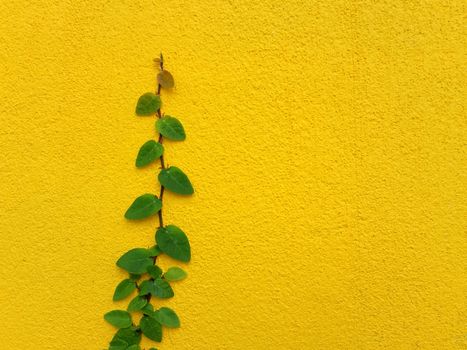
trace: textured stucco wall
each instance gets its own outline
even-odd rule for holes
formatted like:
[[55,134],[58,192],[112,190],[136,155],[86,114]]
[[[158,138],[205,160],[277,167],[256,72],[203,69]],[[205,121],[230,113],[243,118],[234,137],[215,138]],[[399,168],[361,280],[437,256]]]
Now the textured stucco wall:
[[166,195],[166,221],[183,227],[192,241],[193,262],[186,266],[191,278],[175,286],[176,297],[168,303],[182,316],[182,329],[169,331],[159,349],[258,350],[281,349],[467,349],[466,284],[466,248],[467,178],[465,92],[465,1],[205,1],[1,1],[0,5],[0,106],[1,167],[0,218],[0,349],[103,350],[114,331],[102,319],[102,314],[116,306],[111,301],[113,289],[124,274],[113,265],[120,254],[135,246],[148,246],[153,238],[155,220],[134,224],[123,220],[123,212],[136,195],[156,190],[155,167],[137,171],[132,165],[139,146],[154,135],[152,120],[133,116],[137,96],[155,87],[151,59],[162,50],[178,84],[173,93],[163,95],[167,112],[183,120],[188,134],[187,142],[166,144],[168,164],[181,166],[190,176],[198,193],[190,200]]

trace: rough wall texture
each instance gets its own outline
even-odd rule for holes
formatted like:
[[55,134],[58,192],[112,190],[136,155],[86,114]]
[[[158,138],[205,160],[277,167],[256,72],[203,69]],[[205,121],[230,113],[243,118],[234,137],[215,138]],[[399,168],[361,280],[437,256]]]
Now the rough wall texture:
[[135,246],[148,246],[153,238],[155,220],[134,224],[123,221],[123,212],[136,195],[154,190],[157,167],[137,171],[132,165],[139,146],[154,135],[152,120],[134,117],[134,103],[141,93],[155,89],[151,59],[162,50],[178,83],[173,93],[163,95],[167,112],[182,118],[189,136],[186,142],[167,144],[167,162],[185,168],[198,192],[189,200],[167,194],[166,221],[183,227],[191,239],[194,259],[187,267],[191,278],[175,286],[176,298],[168,302],[182,316],[182,329],[169,331],[159,349],[259,349],[467,349],[465,268],[467,195],[465,88],[465,1],[205,1],[1,1],[0,42],[1,166],[0,256],[1,349],[104,349],[114,330],[102,321],[102,314],[115,306],[111,301],[114,286],[125,275],[114,266],[121,253]]

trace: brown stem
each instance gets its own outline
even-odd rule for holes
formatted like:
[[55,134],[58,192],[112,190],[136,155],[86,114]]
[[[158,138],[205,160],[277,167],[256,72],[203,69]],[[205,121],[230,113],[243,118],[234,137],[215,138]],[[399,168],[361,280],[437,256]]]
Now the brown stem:
[[[163,217],[162,208],[161,208],[158,213],[159,223],[159,228],[163,227]],[[161,202],[163,202],[164,186],[161,185],[159,198]],[[165,165],[164,156],[163,153],[160,157],[161,167],[163,169],[165,169]],[[160,69],[162,72],[163,68],[163,57],[161,52],[160,61]],[[157,111],[157,118],[162,118],[162,115],[160,107]],[[161,86],[162,85],[158,84],[157,89],[157,95],[160,96],[161,90]],[[162,134],[159,134],[159,135],[158,141],[161,145],[163,141],[163,137]],[[157,256],[154,256],[153,261],[154,266],[156,264]],[[151,294],[148,294],[147,298],[149,304],[151,299]],[[153,278],[150,279],[153,280]]]
[[[162,209],[158,212],[159,222],[159,227],[163,227],[163,216]],[[162,169],[165,169],[165,165],[164,156],[163,153],[160,158],[161,166]],[[160,199],[162,203],[163,200],[164,188],[161,184],[159,200]],[[161,52],[160,59],[160,69],[162,72],[163,68],[163,57]],[[162,115],[160,107],[157,111],[157,116],[159,119],[163,116]],[[161,96],[160,95],[161,89],[161,85],[159,84],[158,83],[157,91],[157,95]],[[161,145],[163,141],[163,138],[162,134],[159,134],[159,135],[158,141]]]

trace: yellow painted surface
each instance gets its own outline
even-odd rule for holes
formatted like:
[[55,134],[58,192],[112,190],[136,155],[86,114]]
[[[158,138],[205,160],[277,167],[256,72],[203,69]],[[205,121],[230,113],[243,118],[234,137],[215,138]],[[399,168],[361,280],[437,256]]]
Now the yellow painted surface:
[[183,228],[191,239],[193,259],[186,267],[190,278],[175,285],[176,298],[166,302],[180,314],[183,328],[166,332],[161,350],[203,349],[254,350],[285,349],[467,349],[466,274],[467,159],[466,154],[466,34],[464,1],[205,1],[14,1],[0,3],[0,135],[1,139],[0,172],[0,329],[1,349],[75,350],[100,350],[105,348],[114,330],[101,319],[104,312],[127,304],[111,302],[114,287],[125,274],[114,266],[117,258],[129,248],[152,245],[156,219],[134,224],[125,221],[122,214],[137,195],[158,191],[155,166],[139,171],[132,165],[139,146],[155,135],[152,119],[133,116],[137,96],[155,88],[152,60],[162,49],[177,85],[173,93],[164,93],[165,112],[181,118],[189,135],[185,143],[166,143],[167,162],[185,169],[195,186],[196,195],[189,199],[166,195],[165,220]]

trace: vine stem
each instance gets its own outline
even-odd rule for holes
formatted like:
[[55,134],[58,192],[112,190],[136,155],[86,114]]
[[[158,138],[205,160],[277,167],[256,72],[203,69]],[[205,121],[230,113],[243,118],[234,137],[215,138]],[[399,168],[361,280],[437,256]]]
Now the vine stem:
[[[163,217],[162,208],[161,208],[158,213],[159,223],[159,228],[163,227]],[[164,188],[161,183],[159,198],[161,202],[163,202]],[[165,164],[164,157],[163,153],[160,157],[161,168],[165,170]],[[159,64],[161,72],[163,69],[163,57],[161,52]],[[161,86],[158,82],[157,89],[156,95],[160,96],[161,90]],[[158,119],[162,118],[161,108],[159,108],[156,113]],[[163,143],[163,138],[162,134],[159,134],[158,142],[161,144]],[[156,264],[157,256],[153,256],[153,262],[154,266]],[[150,302],[151,298],[151,294],[147,294],[147,299],[148,303]],[[153,280],[152,277],[151,280]]]
[[[163,220],[162,207],[158,213],[159,221],[159,227],[163,227]],[[163,202],[164,186],[161,185],[159,199]],[[161,52],[160,56],[159,67],[160,65],[160,70],[163,71],[163,56]],[[164,155],[162,154],[160,158],[161,168],[165,169]],[[162,116],[161,109],[159,108],[157,111],[157,116],[159,120]],[[161,88],[161,86],[158,82],[157,91],[157,95],[160,96]],[[159,134],[159,138],[158,141],[161,145],[163,141],[163,137],[162,134]],[[154,263],[156,259],[156,257],[155,256],[154,259]]]

